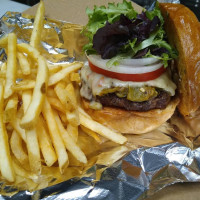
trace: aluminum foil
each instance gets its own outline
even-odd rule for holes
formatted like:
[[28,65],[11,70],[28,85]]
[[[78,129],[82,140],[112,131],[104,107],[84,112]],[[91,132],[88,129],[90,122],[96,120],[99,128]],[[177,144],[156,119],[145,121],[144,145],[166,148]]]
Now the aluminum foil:
[[[144,199],[161,189],[169,185],[179,182],[200,182],[200,148],[192,149],[199,146],[199,133],[194,133],[191,127],[185,124],[185,119],[181,119],[178,115],[175,115],[170,122],[166,123],[157,130],[148,134],[133,136],[128,136],[128,143],[124,146],[118,146],[112,142],[106,141],[95,149],[98,153],[96,156],[91,157],[90,164],[77,176],[78,172],[74,177],[65,177],[67,181],[59,181],[47,186],[43,185],[44,189],[34,190],[33,192],[27,191],[19,191],[11,186],[7,185],[2,181],[0,191],[1,194],[0,199],[44,199],[48,200],[53,199],[66,199],[70,200],[79,199],[106,199],[110,200],[123,199],[129,200]],[[43,54],[51,64],[66,62],[71,62],[75,60],[84,60],[84,56],[81,51],[82,47],[85,42],[85,38],[80,33],[81,27],[77,25],[46,19],[41,50]],[[0,25],[0,37],[10,32],[14,31],[17,35],[20,42],[29,42],[33,21],[32,17],[22,17],[20,13],[14,13],[8,12],[2,17]],[[1,48],[0,53],[1,63],[6,59],[5,52]],[[45,182],[42,178],[40,182]]]
[[[122,200],[126,199],[127,200],[145,199],[146,197],[150,196],[159,190],[173,183],[184,182],[195,182],[200,181],[200,148],[193,150],[178,143],[172,143],[164,145],[150,148],[140,148],[129,153],[129,155],[117,162],[103,172],[100,181],[96,182],[94,177],[84,177],[80,179],[75,178],[45,189],[31,193],[26,191],[17,193],[17,194],[11,197],[3,197],[0,199],[10,199],[14,200],[23,199],[42,199],[46,200],[63,199],[69,200],[82,199],[86,200],[91,199],[104,200],[102,199],[114,200],[118,199]],[[102,167],[102,165],[94,165],[90,170],[94,171],[97,169]]]

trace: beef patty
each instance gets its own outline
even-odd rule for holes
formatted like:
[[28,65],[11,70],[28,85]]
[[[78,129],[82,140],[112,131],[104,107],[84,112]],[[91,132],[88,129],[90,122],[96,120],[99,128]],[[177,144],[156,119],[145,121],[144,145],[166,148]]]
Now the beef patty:
[[135,102],[131,101],[126,98],[120,98],[114,93],[110,93],[103,96],[96,96],[97,101],[98,101],[104,106],[115,107],[122,108],[129,111],[148,111],[154,109],[165,109],[170,101],[171,97],[170,96],[167,92],[163,91],[160,91],[158,95],[156,97],[151,99],[147,101],[141,102]]

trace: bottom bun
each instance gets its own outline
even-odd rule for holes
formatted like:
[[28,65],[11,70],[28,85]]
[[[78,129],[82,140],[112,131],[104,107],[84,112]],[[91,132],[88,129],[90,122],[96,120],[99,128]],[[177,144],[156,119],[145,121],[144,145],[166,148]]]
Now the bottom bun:
[[104,107],[103,109],[99,110],[95,110],[90,108],[89,106],[89,102],[84,99],[82,99],[82,105],[85,111],[96,121],[108,127],[113,129],[118,132],[122,133],[133,134],[140,134],[148,132],[153,130],[157,128],[169,119],[173,114],[179,101],[179,99],[178,98],[174,98],[168,105],[165,109],[156,109],[145,112],[131,111],[127,111],[122,109],[110,107]]

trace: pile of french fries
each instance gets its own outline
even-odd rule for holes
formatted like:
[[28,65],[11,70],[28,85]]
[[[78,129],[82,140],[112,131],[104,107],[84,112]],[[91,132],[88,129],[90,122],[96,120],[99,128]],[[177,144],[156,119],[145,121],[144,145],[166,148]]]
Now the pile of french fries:
[[15,33],[11,33],[0,39],[0,47],[5,49],[7,56],[7,61],[0,66],[0,171],[3,178],[10,182],[14,182],[17,175],[23,177],[35,180],[40,173],[43,165],[50,168],[53,166],[58,166],[61,174],[66,170],[69,164],[68,151],[80,162],[86,164],[87,158],[77,142],[79,135],[79,130],[82,129],[89,137],[93,137],[97,142],[101,142],[100,135],[120,144],[126,143],[126,138],[120,134],[109,129],[91,119],[80,106],[79,88],[80,78],[78,71],[84,64],[80,62],[75,62],[67,64],[57,65],[48,64],[47,60],[44,58],[38,50],[41,42],[41,33],[43,28],[44,18],[44,4],[41,0],[35,17],[34,26],[30,40],[30,44],[24,43],[18,44]]

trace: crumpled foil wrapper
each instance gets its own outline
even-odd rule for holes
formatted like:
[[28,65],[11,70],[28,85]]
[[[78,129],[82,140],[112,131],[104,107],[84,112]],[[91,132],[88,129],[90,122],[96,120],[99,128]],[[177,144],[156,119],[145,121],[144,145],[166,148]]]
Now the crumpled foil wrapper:
[[[118,145],[110,141],[105,140],[98,144],[91,140],[86,139],[82,134],[80,138],[80,146],[82,143],[89,161],[86,166],[79,166],[74,162],[66,174],[57,176],[57,180],[52,179],[53,175],[60,173],[56,168],[52,172],[52,177],[48,180],[40,179],[41,183],[29,191],[26,190],[20,191],[2,180],[0,183],[0,199],[44,199],[48,200],[55,199],[66,199],[70,200],[79,199],[107,199],[109,200],[122,199],[130,200],[143,199],[152,195],[159,190],[169,185],[179,182],[200,182],[200,143],[200,131],[198,132],[200,124],[200,111],[193,115],[184,119],[177,113],[167,122],[156,130],[146,134],[138,135],[127,135],[128,141],[126,145]],[[86,40],[80,33],[82,27],[79,25],[55,21],[50,19],[46,19],[44,29],[42,33],[42,46],[40,50],[50,64],[56,64],[66,62],[71,62],[75,60],[84,61],[85,57],[81,50]],[[29,16],[23,16],[19,13],[8,12],[0,19],[0,37],[8,33],[13,31],[17,34],[18,42],[29,42],[31,31],[33,27],[33,18]],[[3,49],[0,49],[0,64],[6,60],[6,55]],[[49,171],[45,167],[44,171]],[[177,1],[172,2],[177,3]]]

